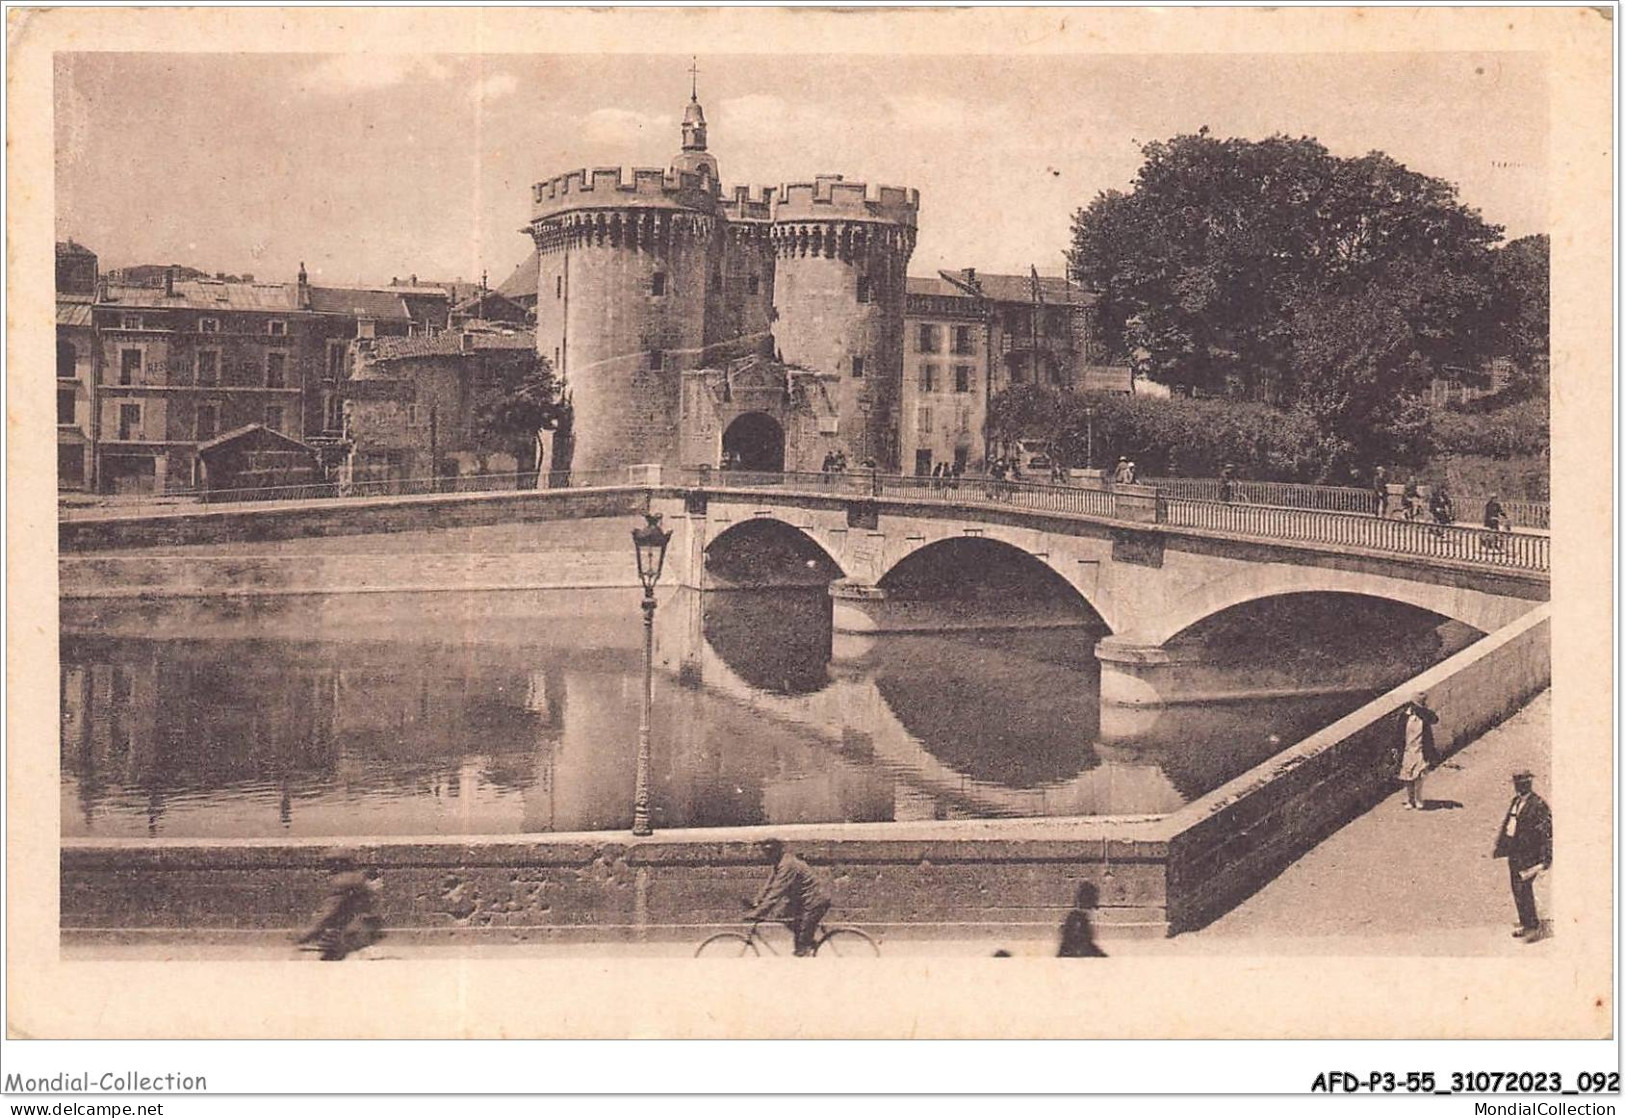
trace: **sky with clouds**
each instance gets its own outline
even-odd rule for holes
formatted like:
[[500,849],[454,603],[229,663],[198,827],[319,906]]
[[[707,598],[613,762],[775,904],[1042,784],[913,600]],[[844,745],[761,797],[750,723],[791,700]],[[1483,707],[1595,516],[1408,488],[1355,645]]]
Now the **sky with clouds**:
[[[304,260],[317,282],[385,282],[392,276],[474,279],[484,266],[498,283],[528,252],[529,183],[585,166],[666,166],[676,152],[689,79],[687,56],[58,54],[56,78],[57,235],[90,245],[108,267],[161,261],[287,280]],[[1463,199],[1513,236],[1546,231],[1547,97],[1542,62],[1535,54],[1210,56],[702,56],[700,94],[725,184],[776,185],[834,171],[856,180],[916,187],[921,193],[920,231],[911,273],[971,265],[986,271],[1061,271],[1072,212],[1104,189],[1128,188],[1140,161],[1139,144],[1208,126],[1218,136],[1313,135],[1341,156],[1381,149],[1413,168],[1457,183]]]

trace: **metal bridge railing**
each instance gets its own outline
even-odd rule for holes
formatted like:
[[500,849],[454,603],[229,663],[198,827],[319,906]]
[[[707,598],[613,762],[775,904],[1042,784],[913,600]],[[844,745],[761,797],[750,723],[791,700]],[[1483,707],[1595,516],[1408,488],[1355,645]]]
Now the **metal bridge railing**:
[[1174,526],[1216,530],[1263,538],[1335,544],[1540,571],[1550,570],[1550,539],[1548,535],[1526,534],[1409,520],[1356,516],[1312,510],[1195,500],[1165,499],[1159,501],[1158,521]]
[[[747,471],[634,467],[616,470],[501,474],[448,478],[390,479],[161,495],[153,498],[153,508],[169,509],[247,503],[640,486],[669,486],[885,498],[1074,515],[1220,531],[1261,538],[1341,545],[1538,571],[1550,570],[1550,536],[1352,514],[1342,509],[1306,508],[1270,503],[1179,497],[1161,482],[1128,490],[996,480],[981,477],[939,478],[882,474],[873,471],[757,473]],[[140,502],[62,509],[62,519],[142,514]],[[1315,490],[1321,487],[1297,486],[1278,489],[1275,496],[1294,496],[1290,490]],[[1370,497],[1359,490],[1340,491]]]
[[[1357,513],[1374,516],[1377,510],[1376,494],[1371,489],[1276,482],[1236,480],[1232,484],[1232,502],[1294,508]],[[1153,486],[1172,499],[1221,501],[1221,479],[1160,477],[1144,479],[1144,484]],[[1519,527],[1545,531],[1550,529],[1550,506],[1543,502],[1505,500],[1500,503],[1511,523]],[[1468,496],[1454,502],[1459,512],[1477,517],[1485,503],[1485,498]],[[1404,504],[1398,492],[1390,494],[1389,514],[1396,517]]]

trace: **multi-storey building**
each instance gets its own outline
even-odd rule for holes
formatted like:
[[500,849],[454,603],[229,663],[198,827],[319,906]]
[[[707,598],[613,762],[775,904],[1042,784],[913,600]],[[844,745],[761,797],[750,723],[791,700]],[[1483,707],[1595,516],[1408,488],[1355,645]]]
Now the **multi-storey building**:
[[904,323],[904,375],[899,429],[903,468],[927,475],[938,463],[980,470],[987,456],[986,426],[990,399],[1013,384],[1036,383],[1062,390],[1128,392],[1130,380],[1125,369],[1098,366],[1092,314],[1096,296],[1061,277],[994,275],[968,269],[942,272],[935,278],[909,278]]
[[347,435],[353,451],[348,464],[353,482],[512,472],[520,468],[520,448],[495,446],[478,430],[478,409],[483,395],[507,373],[521,373],[537,361],[534,334],[527,328],[475,321],[432,336],[393,337],[358,343],[353,374],[346,387]]
[[[574,405],[573,468],[589,470],[639,462],[693,465],[731,463],[753,469],[816,468],[832,449],[895,470],[901,452],[895,435],[902,380],[902,328],[906,265],[915,243],[918,192],[894,187],[868,188],[834,174],[753,193],[746,187],[724,194],[696,94],[683,113],[681,150],[667,169],[573,171],[533,185],[530,233],[537,247],[537,348],[568,386]],[[739,408],[731,387],[734,372],[747,373],[755,393],[750,410]]]
[[[199,448],[217,449],[223,437],[261,427],[318,452],[343,449],[342,384],[348,374],[350,345],[356,338],[427,333],[445,326],[449,309],[447,293],[312,287],[302,266],[296,284],[237,282],[215,279],[177,280],[171,269],[159,288],[100,282],[89,305],[90,329],[80,340],[91,348],[92,417],[89,436],[96,489],[106,492],[161,492],[198,487],[206,481]],[[71,342],[65,326],[60,326],[58,343]],[[59,379],[67,353],[59,346]]]
[[97,342],[92,310],[98,281],[97,256],[83,247],[71,241],[56,244],[56,417],[58,440],[58,482],[60,490],[87,490],[95,487],[95,391],[100,350]]

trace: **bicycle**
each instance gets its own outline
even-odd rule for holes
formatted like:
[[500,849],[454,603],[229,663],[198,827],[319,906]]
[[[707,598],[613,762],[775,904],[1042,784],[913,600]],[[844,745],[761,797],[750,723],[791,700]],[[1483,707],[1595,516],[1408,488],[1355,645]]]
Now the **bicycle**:
[[[767,954],[775,956],[781,954],[763,934],[761,925],[778,921],[750,920],[747,932],[728,931],[715,934],[702,941],[695,950],[695,958],[734,958],[760,955],[764,948]],[[879,957],[879,945],[871,936],[856,927],[820,924],[811,952],[815,956],[822,952],[830,956],[866,958]]]

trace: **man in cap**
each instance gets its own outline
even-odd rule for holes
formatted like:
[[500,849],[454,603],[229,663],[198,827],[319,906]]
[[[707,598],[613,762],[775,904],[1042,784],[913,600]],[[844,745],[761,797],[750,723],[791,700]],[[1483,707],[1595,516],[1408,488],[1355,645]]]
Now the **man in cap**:
[[1492,856],[1507,859],[1511,889],[1519,921],[1513,935],[1529,943],[1540,939],[1540,926],[1533,886],[1534,878],[1552,867],[1552,817],[1548,805],[1533,790],[1533,773],[1521,769],[1512,776],[1515,793],[1496,839]]
[[1423,784],[1426,774],[1438,761],[1433,728],[1438,721],[1438,715],[1428,707],[1425,694],[1418,691],[1402,709],[1402,741],[1399,777],[1407,786],[1406,809],[1426,810],[1426,802],[1423,792]]
[[752,904],[748,914],[751,919],[778,919],[795,934],[795,956],[811,954],[817,930],[822,919],[832,905],[830,893],[824,878],[797,856],[787,852],[782,841],[768,838],[760,846],[775,868]]

